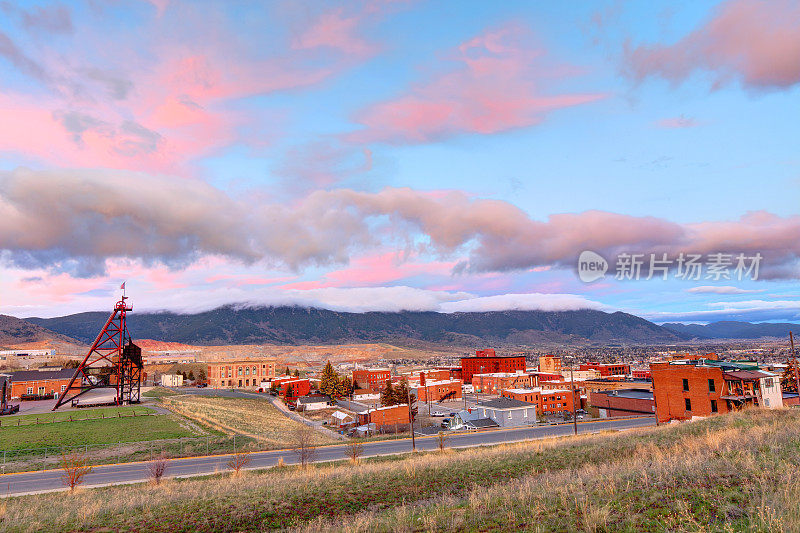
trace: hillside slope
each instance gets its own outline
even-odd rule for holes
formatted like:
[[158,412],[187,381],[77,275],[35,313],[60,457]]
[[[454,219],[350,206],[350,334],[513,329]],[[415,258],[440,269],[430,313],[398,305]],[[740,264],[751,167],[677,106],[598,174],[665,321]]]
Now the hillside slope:
[[[472,313],[400,312],[350,313],[311,308],[289,307],[259,307],[239,308],[228,306],[197,314],[157,313],[131,313],[128,325],[133,337],[201,345],[228,344],[274,344],[285,345],[366,342],[421,341],[465,346],[479,344],[531,345],[543,342],[575,343],[659,343],[680,341],[684,337],[636,316],[620,312],[610,313],[592,310],[554,312],[526,311],[477,312]],[[88,342],[92,340],[107,317],[106,313],[82,313],[50,319],[32,318],[28,321]]]
[[0,346],[9,346],[32,343],[41,343],[45,341],[54,341],[59,343],[78,344],[78,341],[62,334],[57,333],[35,323],[7,315],[0,315]]

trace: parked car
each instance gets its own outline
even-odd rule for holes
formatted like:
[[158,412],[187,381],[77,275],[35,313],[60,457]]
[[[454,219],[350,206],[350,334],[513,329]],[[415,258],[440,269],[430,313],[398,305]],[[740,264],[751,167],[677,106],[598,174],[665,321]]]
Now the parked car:
[[441,423],[441,427],[448,430],[451,420],[450,418],[444,418]]

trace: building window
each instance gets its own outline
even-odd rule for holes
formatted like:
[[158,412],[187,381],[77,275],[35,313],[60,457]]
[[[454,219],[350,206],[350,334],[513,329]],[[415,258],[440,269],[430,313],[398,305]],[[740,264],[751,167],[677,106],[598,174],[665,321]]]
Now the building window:
[[38,389],[38,394],[40,395],[44,395],[45,393],[45,388],[44,386],[40,386]]
[[711,412],[714,413],[718,412],[717,401],[715,400],[711,400]]
[[242,380],[240,380],[242,379],[238,380],[238,386],[241,387],[242,387]]
[[61,385],[61,391],[62,393],[66,391],[67,385]]
[[764,384],[765,388],[769,388],[773,387],[773,380],[772,378],[768,378],[764,380]]
[[769,399],[767,398],[765,398],[764,401],[766,407],[769,407],[770,406]]
[[242,376],[243,375],[243,371],[242,367],[238,367],[238,376]]
[[27,394],[33,394],[33,387],[28,387],[27,390]]
[[708,379],[709,392],[715,392],[715,381],[712,379]]
[[688,379],[684,378],[683,380],[682,378],[683,390],[684,391],[689,391],[689,386]]
[[250,367],[245,367],[245,375],[250,375]]
[[686,411],[691,411],[691,401],[689,398],[685,398],[685,405]]

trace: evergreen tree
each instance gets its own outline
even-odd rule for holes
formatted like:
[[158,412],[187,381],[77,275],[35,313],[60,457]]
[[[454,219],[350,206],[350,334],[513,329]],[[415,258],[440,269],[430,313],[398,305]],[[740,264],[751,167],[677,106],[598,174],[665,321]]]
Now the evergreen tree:
[[796,378],[795,369],[794,359],[790,359],[787,363],[787,367],[783,373],[780,379],[780,383],[781,387],[784,392],[790,392],[797,393],[797,382]]
[[[409,397],[412,407],[416,400],[416,394],[409,391],[408,381],[406,379],[402,379],[394,390],[395,404],[405,404],[409,403]],[[412,416],[416,418],[417,410],[415,406],[412,410]]]
[[288,365],[285,370],[285,374],[286,376],[290,376],[291,375]]
[[337,397],[346,397],[351,395],[353,391],[353,385],[349,377],[345,376],[339,379],[337,385]]
[[194,381],[195,377],[193,372],[191,369],[188,374],[188,380],[190,381]]
[[200,369],[198,373],[198,379],[201,381],[205,381],[206,379],[206,374],[204,370],[205,369]]
[[295,369],[293,375],[295,377],[300,377],[300,374],[298,369]]
[[319,388],[322,393],[331,397],[335,397],[337,391],[338,377],[329,360],[325,366],[322,372],[320,387]]
[[391,380],[387,380],[386,385],[381,394],[380,400],[382,406],[389,406],[396,405],[396,396],[394,388],[392,384]]

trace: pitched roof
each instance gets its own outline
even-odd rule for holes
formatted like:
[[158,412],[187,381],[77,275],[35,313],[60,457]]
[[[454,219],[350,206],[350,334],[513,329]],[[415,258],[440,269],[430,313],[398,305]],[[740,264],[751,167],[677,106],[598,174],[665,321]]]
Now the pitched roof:
[[478,402],[477,406],[498,409],[510,409],[530,407],[535,407],[535,404],[505,397],[499,397],[499,398]]
[[27,370],[16,371],[9,374],[11,375],[10,382],[35,381],[59,379],[70,379],[75,373],[75,369],[62,369],[53,371]]
[[479,429],[482,428],[495,427],[499,427],[499,424],[490,418],[478,418],[480,419],[471,420],[466,422],[466,425]]
[[309,396],[304,396],[297,399],[298,403],[305,404],[317,403],[322,402],[331,402],[331,397],[323,395],[311,395]]

